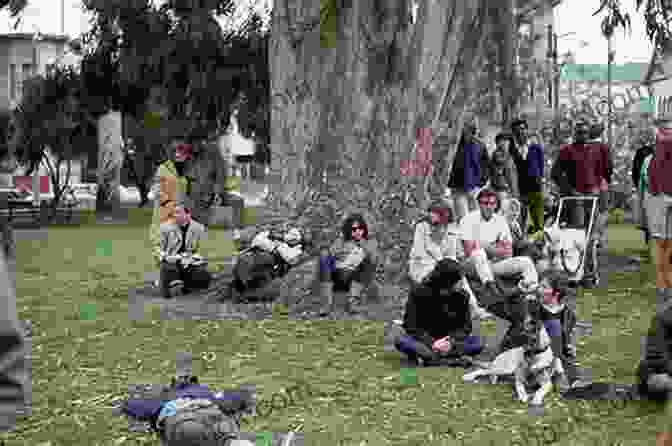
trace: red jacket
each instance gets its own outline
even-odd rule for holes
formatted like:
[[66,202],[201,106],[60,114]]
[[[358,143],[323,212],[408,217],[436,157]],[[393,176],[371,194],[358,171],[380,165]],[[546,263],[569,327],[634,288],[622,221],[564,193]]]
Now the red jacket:
[[672,167],[672,129],[668,128],[658,128],[656,135],[655,154],[649,165],[648,173],[649,175],[649,191],[653,194],[663,193],[668,195],[672,195],[672,175],[670,171]]
[[559,176],[563,173],[567,174],[570,185],[579,193],[598,193],[603,179],[609,182],[611,175],[610,168],[611,166],[608,147],[604,144],[591,143],[581,144],[573,143],[562,147],[552,176],[559,185]]

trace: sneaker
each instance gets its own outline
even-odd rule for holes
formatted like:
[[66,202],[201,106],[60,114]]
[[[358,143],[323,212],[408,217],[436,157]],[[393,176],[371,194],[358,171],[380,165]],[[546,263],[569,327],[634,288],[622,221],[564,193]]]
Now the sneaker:
[[164,298],[170,299],[171,298],[176,297],[177,295],[181,293],[184,283],[182,280],[173,280],[164,291]]
[[233,232],[233,237],[232,237],[234,241],[238,241],[238,243],[241,239],[241,231],[238,229],[234,229]]
[[474,309],[473,319],[483,320],[487,320],[494,319],[494,315],[485,309],[481,307],[477,307],[479,308]]

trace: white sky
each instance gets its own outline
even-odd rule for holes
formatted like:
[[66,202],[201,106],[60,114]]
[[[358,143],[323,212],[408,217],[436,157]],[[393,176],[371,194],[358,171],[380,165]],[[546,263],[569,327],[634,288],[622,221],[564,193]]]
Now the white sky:
[[[16,31],[12,30],[13,20],[9,19],[9,14],[6,10],[0,13],[0,33],[24,32],[31,33],[37,28],[41,33],[56,34],[61,34],[61,0],[28,0],[28,6],[24,12],[22,23]],[[65,34],[75,37],[88,30],[88,24],[89,16],[84,14],[81,9],[81,1],[73,0],[62,0],[64,4],[65,16]],[[235,0],[240,5],[235,17],[245,17],[247,5],[256,5],[256,9],[263,12],[265,6],[272,6],[272,0]],[[220,22],[224,27],[226,22],[222,20]]]
[[[563,54],[570,50],[575,54],[576,62],[580,64],[606,64],[608,48],[606,39],[601,36],[600,27],[602,15],[591,16],[599,8],[600,0],[565,0],[555,9],[555,25],[558,35],[572,32],[577,34],[558,39],[558,46],[559,54]],[[621,30],[616,31],[612,40],[612,48],[615,52],[615,64],[622,64],[628,62],[649,62],[653,48],[646,36],[645,25],[642,13],[635,11],[635,0],[623,0],[621,3],[624,10],[631,14],[631,33],[625,33]],[[589,45],[582,47],[581,41],[585,41]]]

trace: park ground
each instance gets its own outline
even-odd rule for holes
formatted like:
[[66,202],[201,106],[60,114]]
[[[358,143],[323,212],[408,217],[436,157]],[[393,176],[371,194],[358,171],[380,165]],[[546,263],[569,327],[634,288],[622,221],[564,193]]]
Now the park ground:
[[[401,369],[399,355],[385,350],[383,321],[296,320],[279,311],[264,321],[163,320],[157,309],[148,310],[143,320],[129,322],[128,293],[152,269],[145,216],[129,218],[129,225],[52,226],[40,237],[34,233],[19,234],[17,245],[17,288],[19,317],[32,321],[32,417],[19,421],[16,431],[0,436],[6,446],[137,445],[159,444],[153,435],[129,432],[126,420],[110,415],[115,401],[126,395],[129,384],[169,382],[177,352],[192,352],[195,359],[194,369],[204,383],[222,389],[255,384],[259,400],[270,400],[292,387],[305,389],[288,404],[262,411],[245,422],[242,429],[253,432],[305,431],[307,444],[372,446],[395,445],[609,445],[651,445],[664,420],[660,407],[646,403],[577,402],[561,400],[557,394],[548,395],[544,417],[530,417],[522,404],[514,402],[510,387],[461,383],[462,370],[449,368]],[[620,266],[610,272],[605,287],[583,292],[579,300],[579,318],[593,321],[592,336],[579,339],[580,365],[591,370],[593,379],[630,384],[640,355],[640,345],[652,315],[655,299],[652,268],[646,263],[639,269]],[[641,254],[641,235],[632,225],[610,226],[609,250],[614,259]],[[203,254],[214,259],[212,267],[233,251],[227,230],[212,228]]]

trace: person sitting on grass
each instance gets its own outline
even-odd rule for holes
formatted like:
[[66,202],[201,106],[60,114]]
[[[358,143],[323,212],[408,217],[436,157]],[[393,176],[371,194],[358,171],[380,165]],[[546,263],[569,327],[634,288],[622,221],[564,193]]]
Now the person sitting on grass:
[[239,439],[240,429],[240,418],[253,409],[253,401],[249,392],[214,392],[206,386],[198,383],[198,378],[194,376],[187,376],[172,380],[172,384],[153,398],[131,399],[124,401],[120,412],[133,419],[148,422],[152,430],[159,434],[164,446],[217,446],[221,445],[234,446],[253,446],[250,442]]
[[368,227],[362,215],[358,214],[352,214],[346,218],[341,228],[342,236],[327,250],[322,252],[319,262],[319,277],[321,297],[327,301],[327,307],[322,308],[321,315],[331,314],[334,309],[334,290],[350,292],[346,304],[346,311],[350,313],[356,312],[355,306],[360,302],[362,292],[368,287],[373,294],[376,294],[375,281],[375,275],[380,256],[376,241],[369,238]]
[[576,324],[576,314],[569,301],[574,289],[570,286],[570,282],[566,275],[552,273],[542,277],[539,289],[541,308],[540,316],[551,341],[551,347],[555,357],[560,359],[563,367],[563,374],[559,376],[556,382],[560,390],[564,392],[572,388],[580,387],[583,383],[578,374],[576,362],[575,330]]
[[297,228],[292,227],[284,230],[278,229],[263,231],[255,235],[251,243],[251,248],[257,248],[249,253],[250,257],[249,261],[239,261],[234,270],[234,276],[239,287],[239,291],[243,291],[256,284],[265,283],[274,278],[286,274],[290,268],[300,262],[310,241],[310,236],[304,234]]
[[443,259],[441,263],[441,290],[437,292],[428,282],[413,286],[406,304],[403,323],[404,333],[400,334],[395,341],[396,348],[421,365],[437,365],[447,358],[457,359],[467,355],[477,355],[482,349],[480,338],[472,335],[472,319],[470,315],[469,295],[461,285],[463,278],[460,263],[453,259]]
[[[410,251],[409,268],[409,274],[414,286],[426,286],[439,292],[445,281],[443,277],[444,273],[444,264],[448,264],[448,273],[452,271],[452,262],[461,257],[460,235],[458,227],[453,223],[452,210],[445,205],[441,199],[435,199],[428,208],[428,216],[420,220],[416,225],[413,244]],[[463,278],[459,284],[469,296],[469,303],[472,316],[484,320],[490,316],[479,304],[467,281]]]
[[160,238],[159,245],[155,247],[155,254],[160,262],[160,284],[162,293],[165,298],[172,298],[180,291],[187,293],[194,289],[207,289],[212,278],[207,269],[207,262],[199,253],[200,245],[206,234],[204,226],[191,218],[191,209],[183,204],[179,204],[176,208],[174,221],[163,223],[160,228]]

